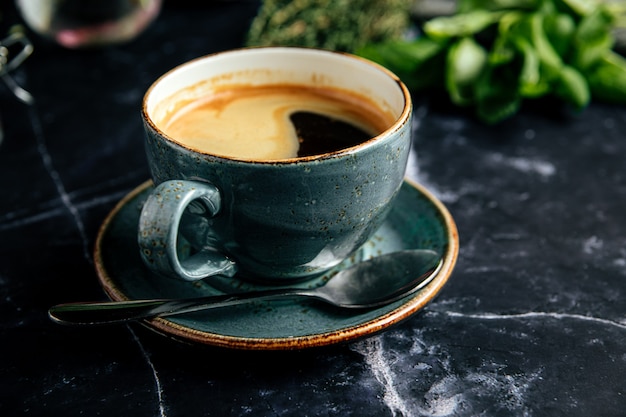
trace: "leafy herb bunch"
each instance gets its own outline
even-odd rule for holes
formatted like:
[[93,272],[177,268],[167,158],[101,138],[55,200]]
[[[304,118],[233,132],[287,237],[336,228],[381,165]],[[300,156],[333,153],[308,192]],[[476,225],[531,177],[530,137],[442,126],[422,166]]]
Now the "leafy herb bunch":
[[486,123],[495,124],[515,114],[519,109],[523,100],[554,96],[578,110],[585,108],[592,98],[615,103],[626,104],[626,59],[613,50],[615,40],[612,29],[624,24],[626,5],[622,2],[602,2],[594,0],[458,0],[456,14],[429,19],[421,27],[420,36],[412,40],[393,40],[365,45],[354,52],[362,56],[378,62],[395,72],[412,91],[430,91],[447,93],[454,104],[474,108],[478,118]]

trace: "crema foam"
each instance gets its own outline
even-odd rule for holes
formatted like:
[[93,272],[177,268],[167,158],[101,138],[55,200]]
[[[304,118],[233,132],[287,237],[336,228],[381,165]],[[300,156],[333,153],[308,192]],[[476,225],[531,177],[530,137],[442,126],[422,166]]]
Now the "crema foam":
[[367,97],[334,88],[282,84],[263,86],[236,86],[222,89],[185,104],[158,123],[165,134],[185,146],[201,152],[240,159],[265,160],[276,160],[327,153],[351,147],[380,134],[392,125],[395,118],[389,113],[383,111]]

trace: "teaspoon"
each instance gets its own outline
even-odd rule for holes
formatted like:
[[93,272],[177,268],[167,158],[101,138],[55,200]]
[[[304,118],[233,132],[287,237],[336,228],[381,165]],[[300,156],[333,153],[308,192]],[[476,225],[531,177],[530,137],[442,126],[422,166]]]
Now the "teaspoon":
[[419,290],[425,286],[434,278],[442,263],[441,257],[433,250],[404,250],[383,255],[361,262],[339,272],[320,287],[308,289],[292,288],[206,296],[197,298],[177,299],[163,299],[97,302],[84,302],[60,304],[49,308],[49,316],[54,322],[65,325],[81,326],[120,323],[157,317],[161,317],[261,300],[267,300],[288,297],[310,297],[340,308],[363,309],[379,307],[391,303]]

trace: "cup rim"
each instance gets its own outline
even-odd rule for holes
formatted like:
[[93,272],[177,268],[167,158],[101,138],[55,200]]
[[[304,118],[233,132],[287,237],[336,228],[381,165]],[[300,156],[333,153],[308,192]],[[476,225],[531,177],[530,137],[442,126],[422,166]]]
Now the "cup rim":
[[[412,111],[412,103],[411,94],[408,88],[397,75],[382,65],[368,59],[351,53],[311,47],[285,46],[250,46],[211,53],[188,60],[175,66],[161,75],[150,84],[143,97],[141,110],[143,121],[149,125],[151,129],[170,142],[197,154],[209,156],[216,159],[249,164],[275,165],[280,164],[290,164],[334,158],[369,147],[380,141],[380,137],[390,135],[395,131],[399,131],[403,125],[409,122]],[[180,70],[197,62],[223,55],[240,54],[251,50],[295,51],[337,55],[346,58],[360,61],[384,74],[396,83],[402,94],[404,103],[402,111],[395,119],[394,123],[386,129],[370,139],[349,147],[334,151],[311,155],[277,159],[262,160],[224,155],[200,150],[184,144],[165,133],[162,129],[158,127],[149,114],[147,102],[151,94],[163,79]]]

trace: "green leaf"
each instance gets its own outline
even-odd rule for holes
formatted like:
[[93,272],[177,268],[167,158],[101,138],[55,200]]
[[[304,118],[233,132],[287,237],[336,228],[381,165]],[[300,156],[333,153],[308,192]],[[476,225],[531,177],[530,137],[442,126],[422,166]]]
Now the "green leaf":
[[614,38],[611,32],[613,17],[605,8],[599,7],[581,20],[576,30],[574,37],[576,48],[572,63],[578,68],[584,70],[591,67],[604,56],[605,52],[609,51],[614,46]]
[[423,29],[426,35],[435,39],[442,39],[456,37],[463,37],[470,36],[482,31],[497,22],[503,14],[499,12],[491,12],[484,10],[478,10],[470,12],[451,16],[438,17],[430,20],[424,24]]
[[411,42],[401,41],[393,41],[382,43],[369,44],[357,50],[356,54],[385,66],[403,80],[409,89],[416,91],[430,88],[443,86],[444,62],[447,45],[445,42],[439,42],[425,37],[421,37]]
[[425,37],[421,37],[412,42],[389,42],[388,47],[389,51],[402,58],[407,66],[407,70],[416,71],[424,62],[428,62],[446,49],[448,43],[435,41]]
[[562,57],[566,56],[572,45],[574,36],[576,29],[576,24],[574,20],[570,15],[562,13],[553,13],[545,16],[544,27],[545,32],[548,39],[557,54]]
[[488,65],[483,76],[480,79],[476,87],[476,114],[479,119],[487,124],[495,124],[515,114],[521,106],[522,98],[518,93],[518,89],[517,85],[519,76],[519,69],[516,61],[510,64],[504,65]]
[[604,56],[596,66],[593,71],[588,74],[587,78],[590,86],[592,97],[611,103],[622,104],[626,104],[626,58],[611,51]]
[[506,119],[511,117],[518,112],[521,105],[521,98],[517,95],[505,90],[492,95],[483,97],[483,99],[477,103],[476,110],[477,117],[486,124],[493,125],[501,122]]
[[561,71],[561,75],[555,84],[555,94],[566,102],[570,104],[575,108],[579,110],[588,105],[590,98],[590,91],[588,83],[581,73],[571,66],[564,66]]
[[517,46],[522,53],[523,61],[519,77],[519,84],[518,91],[521,96],[531,98],[536,98],[548,93],[550,89],[550,85],[542,75],[540,60],[535,50],[526,38],[518,37],[515,41]]
[[611,12],[605,7],[598,7],[581,19],[576,32],[576,37],[579,42],[593,42],[598,38],[603,38],[607,32],[610,32],[613,22],[615,18]]
[[530,40],[535,49],[543,67],[547,72],[547,78],[551,78],[557,75],[562,67],[563,63],[561,58],[551,44],[543,28],[544,20],[544,15],[539,13],[532,13],[529,17]]
[[561,0],[564,4],[570,8],[573,12],[580,16],[585,16],[592,13],[596,9],[599,4],[597,0]]
[[498,32],[489,55],[489,62],[494,65],[504,64],[512,61],[515,57],[517,52],[517,48],[515,44],[515,39],[516,37],[512,28],[519,24],[525,13],[514,11],[516,12],[508,12],[503,15],[498,24]]
[[356,50],[356,54],[369,59],[396,71],[405,72],[413,72],[422,64],[443,48],[444,46],[426,38],[420,38],[412,43],[398,41],[394,41],[382,43],[368,44]]
[[489,10],[494,11],[512,9],[524,9],[531,10],[536,9],[542,0],[458,0],[457,11],[459,13],[465,13],[476,10]]
[[473,38],[469,37],[464,37],[452,45],[448,52],[446,62],[446,87],[453,103],[460,105],[467,105],[472,103],[474,99],[474,86],[485,67],[487,59],[487,53],[485,49],[475,42]]

